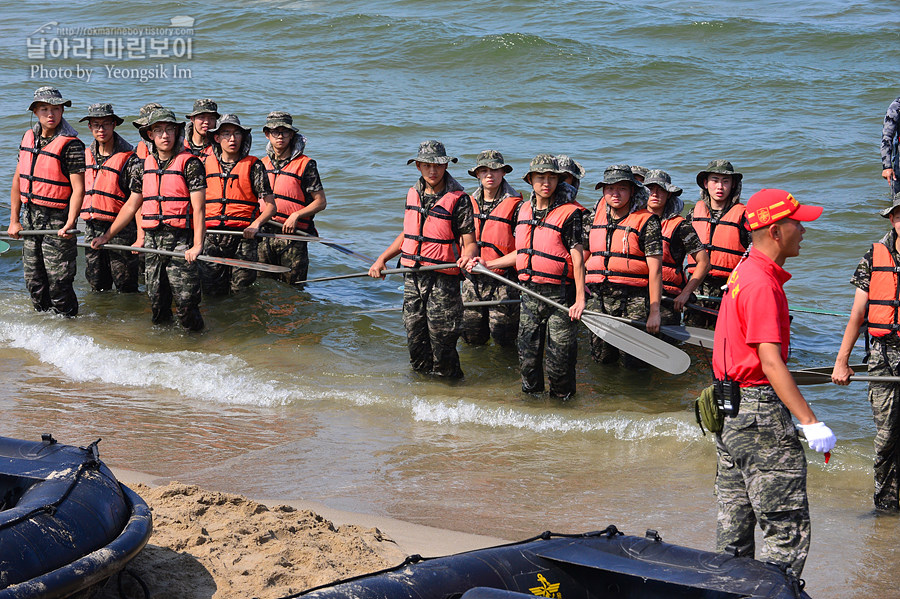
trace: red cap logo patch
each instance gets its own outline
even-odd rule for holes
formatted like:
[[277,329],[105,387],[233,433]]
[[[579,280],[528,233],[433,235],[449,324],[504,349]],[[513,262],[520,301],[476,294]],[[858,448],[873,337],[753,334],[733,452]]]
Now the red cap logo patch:
[[756,213],[757,220],[761,225],[765,225],[769,223],[770,219],[770,214],[768,208],[760,208]]

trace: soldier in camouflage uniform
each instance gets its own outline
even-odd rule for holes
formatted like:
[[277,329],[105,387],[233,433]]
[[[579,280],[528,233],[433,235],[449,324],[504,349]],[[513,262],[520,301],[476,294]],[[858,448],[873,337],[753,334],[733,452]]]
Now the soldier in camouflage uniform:
[[[478,178],[481,185],[471,194],[476,222],[476,239],[481,255],[486,261],[504,255],[513,249],[515,244],[513,232],[522,196],[509,184],[504,175],[512,171],[512,167],[504,162],[502,154],[495,150],[486,150],[479,154],[474,168],[468,171],[469,175]],[[472,345],[484,345],[491,336],[497,344],[503,347],[514,347],[518,331],[520,309],[518,304],[519,292],[505,284],[489,277],[470,274],[462,283],[462,297],[464,302],[507,301],[516,303],[486,307],[466,307],[463,314],[462,339]],[[508,278],[515,274],[512,268],[498,273]]]
[[[146,259],[146,287],[151,305],[151,317],[154,324],[170,322],[173,316],[171,306],[174,299],[177,317],[182,326],[191,331],[203,330],[204,324],[199,307],[201,296],[200,276],[196,259],[202,251],[205,232],[205,169],[199,158],[192,156],[185,161],[180,171],[172,171],[174,162],[184,150],[183,140],[185,123],[177,121],[173,111],[161,109],[151,113],[140,130],[141,136],[150,143],[151,154],[140,166],[132,183],[132,194],[107,232],[92,241],[91,246],[96,249],[122,230],[140,209],[142,213],[142,225],[135,246],[184,253],[184,259],[149,253]],[[143,177],[151,160],[158,165],[158,171],[164,171],[182,179],[189,195],[189,204],[183,214],[169,215],[166,208],[160,208],[163,214],[157,213],[149,184],[161,181],[161,175]],[[188,227],[166,224],[185,220]]]
[[[447,164],[458,160],[447,155],[443,144],[435,140],[428,140],[421,143],[416,157],[408,160],[408,164],[415,163],[422,176],[407,194],[404,230],[370,267],[369,274],[374,278],[381,278],[387,262],[399,254],[403,265],[413,268],[423,265],[455,262],[463,266],[478,253],[471,200],[462,187],[447,171]],[[463,308],[459,282],[459,267],[445,271],[410,272],[404,275],[403,319],[407,334],[410,363],[415,371],[450,378],[463,377],[456,346],[461,330]],[[457,243],[460,238],[462,242],[461,253]]]
[[[710,270],[695,292],[699,295],[721,298],[728,275],[741,255],[750,245],[750,235],[740,198],[742,187],[742,173],[736,171],[728,160],[713,160],[695,178],[701,190],[700,198],[688,218],[708,251],[710,260]],[[700,311],[687,311],[684,319],[686,325],[709,328],[713,327],[716,317]],[[732,236],[734,247],[724,248],[714,244],[712,238],[717,229]],[[718,309],[718,301],[698,299],[697,304],[708,309]],[[727,263],[733,264],[729,269],[719,265]],[[693,274],[694,267],[692,263],[687,270]]]
[[[208,131],[214,153],[205,157],[207,183],[206,204],[206,229],[243,231],[243,236],[221,233],[207,233],[204,252],[210,256],[228,258],[254,262],[258,260],[258,239],[256,235],[260,229],[275,213],[275,204],[266,169],[262,161],[249,155],[252,144],[251,129],[242,127],[237,115],[227,114],[220,118],[215,128]],[[234,267],[218,263],[204,262],[199,264],[203,293],[210,295],[225,295],[238,292],[251,286],[257,278],[257,270]],[[233,170],[241,162],[250,162],[249,170],[232,177]],[[254,206],[245,206],[241,193],[242,188],[245,195],[254,197]],[[220,197],[214,197],[213,190],[221,191]]]
[[521,205],[516,229],[516,249],[505,256],[486,262],[480,256],[467,265],[470,271],[476,263],[482,263],[488,268],[516,268],[520,284],[549,299],[570,307],[567,314],[527,294],[523,293],[517,342],[523,393],[540,393],[544,391],[544,373],[545,359],[550,396],[563,401],[570,399],[576,391],[575,369],[577,358],[577,325],[585,306],[585,298],[582,232],[585,209],[574,201],[575,189],[561,180],[565,173],[559,166],[555,157],[548,154],[539,154],[532,160],[523,180],[532,187],[530,199]]
[[577,193],[580,187],[580,181],[584,178],[586,171],[580,163],[567,155],[563,154],[555,156],[557,163],[560,169],[564,173],[562,181],[573,187],[575,191],[574,200],[577,196]]
[[[900,263],[900,196],[895,196],[892,206],[881,212],[882,216],[890,219],[893,228],[865,253],[851,279],[851,283],[857,288],[851,313],[835,363],[832,379],[836,384],[847,385],[853,372],[849,365],[850,355],[863,326],[867,326],[868,342],[868,374],[876,376],[900,376],[900,336],[892,325],[896,320],[897,306],[890,303],[897,295],[895,276],[890,270],[884,270]],[[869,382],[868,395],[876,427],[874,473],[874,504],[877,510],[894,513],[899,512],[898,489],[900,481],[900,384]],[[879,273],[882,278],[872,278],[878,249]],[[870,298],[879,300],[880,304],[870,305]],[[885,312],[891,322],[883,323]]]
[[900,157],[898,151],[898,131],[900,131],[900,96],[889,105],[884,119],[882,141],[881,140],[882,176],[890,183],[892,195],[900,194]]
[[[731,273],[716,324],[713,357],[713,373],[723,390],[719,397],[737,405],[737,412],[726,412],[722,431],[716,435],[717,457],[716,491],[718,508],[715,550],[761,559],[800,577],[810,546],[810,518],[806,487],[807,461],[791,416],[795,416],[812,450],[828,453],[836,442],[833,432],[815,416],[788,371],[785,363],[790,343],[790,320],[783,285],[791,276],[782,267],[787,257],[798,256],[804,229],[802,222],[817,219],[823,208],[801,205],[786,191],[766,188],[753,196],[747,204],[748,225],[752,228],[753,248],[746,259]],[[764,544],[758,557],[755,552],[754,529],[759,522]]]
[[[603,195],[596,205],[591,226],[584,229],[584,242],[591,254],[586,263],[587,285],[591,295],[587,308],[607,314],[647,322],[648,331],[657,333],[660,323],[662,243],[660,218],[652,214],[642,223],[641,214],[646,214],[647,189],[634,178],[629,165],[617,164],[606,168],[603,180],[596,185],[597,190],[603,188]],[[591,339],[591,356],[597,363],[614,363],[620,356],[620,351],[592,334]],[[616,268],[616,258],[625,258],[623,264],[635,273],[626,282],[618,282],[625,276]],[[633,368],[641,363],[630,357],[623,356],[623,364]],[[625,228],[625,232],[620,248],[615,241],[616,232]],[[631,242],[632,234],[637,236],[636,248]],[[601,237],[606,241],[604,247],[599,246]],[[604,229],[602,237],[596,231]],[[593,230],[595,242],[591,240]]]
[[217,121],[221,116],[217,109],[217,103],[210,99],[198,99],[194,101],[192,112],[184,116],[189,120],[186,126],[183,144],[186,149],[196,156],[208,155],[212,153],[212,142],[208,134],[211,129],[215,127]]
[[20,148],[18,163],[12,182],[10,223],[7,233],[17,239],[21,230],[48,230],[48,235],[29,236],[24,239],[23,257],[25,280],[35,309],[39,311],[53,310],[66,316],[75,316],[78,312],[78,304],[73,285],[76,269],[76,238],[66,232],[75,226],[82,203],[84,190],[85,146],[77,137],[77,133],[63,117],[64,107],[72,105],[55,87],[41,87],[36,90],[30,108],[39,121],[24,135]]
[[[164,107],[157,103],[148,103],[141,107],[139,111],[139,117],[132,121],[133,126],[137,129],[145,125],[150,114],[155,110],[161,109]],[[147,143],[144,139],[139,139],[137,146],[135,148],[135,152],[139,160],[143,160],[149,153],[149,147]]]
[[[137,157],[131,145],[114,131],[124,120],[115,114],[111,104],[90,104],[87,115],[79,121],[87,121],[95,140],[87,150],[85,157],[93,176],[86,180],[85,198],[80,215],[85,222],[85,242],[90,243],[93,239],[106,231],[117,215],[122,205],[132,193],[131,188],[142,160]],[[97,250],[85,248],[85,276],[94,291],[104,291],[112,288],[114,284],[118,292],[129,293],[138,292],[138,257],[130,251],[110,250]],[[137,224],[132,220],[110,243],[118,245],[131,245],[137,240]],[[106,174],[111,167],[115,169],[115,189],[100,188],[108,179]],[[117,155],[127,155],[123,163],[109,160]],[[108,166],[113,162],[117,162],[115,167]]]
[[630,166],[634,177],[636,181],[643,184],[650,170],[645,167],[637,165]]

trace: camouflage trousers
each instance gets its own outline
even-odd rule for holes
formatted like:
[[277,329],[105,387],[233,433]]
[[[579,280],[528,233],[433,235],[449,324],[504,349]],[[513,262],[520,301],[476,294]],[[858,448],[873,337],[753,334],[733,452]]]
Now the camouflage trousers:
[[682,317],[682,313],[675,310],[673,301],[676,296],[663,291],[662,301],[660,307],[660,313],[661,325],[681,325]]
[[34,308],[38,311],[52,310],[66,316],[76,316],[78,312],[78,304],[73,285],[76,272],[77,247],[75,238],[65,239],[56,235],[57,231],[65,225],[68,211],[38,206],[28,203],[23,207],[21,220],[24,230],[48,230],[49,235],[23,237],[23,253],[24,277]]
[[[308,278],[309,259],[308,254],[308,242],[266,238],[262,238],[259,244],[259,261],[269,264],[290,267],[290,273],[270,275],[294,286]],[[281,233],[281,227],[265,227],[267,232]]]
[[715,483],[718,509],[716,539],[716,550],[721,553],[729,546],[734,546],[741,556],[755,557],[754,529],[758,522],[763,534],[763,546],[757,559],[791,569],[796,576],[800,576],[808,554],[810,543],[810,519],[806,487],[807,471],[806,458],[790,413],[770,386],[742,388],[738,416],[725,418],[724,428],[716,437],[718,463]]
[[[710,329],[714,330],[717,316],[685,308],[684,325]],[[726,284],[727,278],[713,277],[707,276],[699,286],[695,292],[696,295],[707,296],[721,298],[724,292],[722,286]],[[697,300],[697,305],[707,308],[718,310],[720,305],[720,301],[702,300]]]
[[[649,293],[647,288],[622,285],[592,284],[588,286],[591,294],[586,307],[591,310],[614,316],[645,321],[649,311]],[[608,344],[598,337],[591,333],[591,357],[596,363],[608,364],[616,362],[621,354],[623,365],[633,368],[643,365],[642,361],[622,353],[616,348]]]
[[[120,293],[133,293],[138,291],[138,268],[139,260],[137,255],[131,252],[116,250],[96,250],[89,248],[85,248],[85,276],[92,289],[98,292],[112,289],[113,284]],[[93,219],[85,222],[85,242],[88,243],[95,238],[100,236],[107,231],[111,223]],[[136,225],[132,222],[118,234],[110,239],[108,243],[122,245],[131,245],[135,242],[137,235]]]
[[[203,293],[212,296],[220,296],[238,292],[251,286],[257,280],[257,271],[251,269],[234,267],[222,264],[207,262],[199,262],[199,269]],[[255,238],[249,239],[239,235],[217,234],[206,234],[203,253],[212,257],[219,257],[236,259],[254,262],[258,260],[258,246],[259,240]]]
[[[565,400],[573,396],[575,392],[575,369],[577,358],[577,342],[578,322],[570,320],[568,314],[526,294],[522,294],[520,319],[517,343],[523,393],[539,393],[544,391],[544,367],[545,357],[550,396]],[[575,285],[540,284],[526,283],[527,288],[568,307],[575,301]]]
[[[151,303],[152,321],[156,324],[172,321],[172,303],[174,299],[177,317],[182,326],[189,330],[198,331],[203,329],[204,323],[199,307],[201,296],[201,287],[198,262],[188,263],[185,259],[154,254],[147,254],[145,262],[146,289]],[[146,230],[143,247],[183,253],[193,245],[193,231],[189,229],[177,229],[162,227],[158,230]]]
[[463,374],[456,346],[461,330],[463,308],[458,277],[432,271],[417,273],[406,273],[404,281],[403,321],[406,329],[410,362],[414,371],[450,378],[461,378]]
[[[898,499],[898,470],[900,470],[900,402],[898,396],[899,384],[883,384],[869,382],[868,395],[876,428],[874,444],[875,453],[874,470],[874,503],[876,508],[887,511],[900,511]],[[868,374],[879,376],[894,376],[900,373],[900,342],[884,342],[879,338],[872,339],[868,361]]]
[[[465,342],[472,345],[484,345],[491,336],[497,345],[504,347],[511,347],[515,345],[518,332],[520,307],[518,303],[486,307],[465,308],[463,314],[462,337]],[[464,302],[519,300],[519,292],[508,285],[486,276],[473,275],[462,282],[462,298]]]

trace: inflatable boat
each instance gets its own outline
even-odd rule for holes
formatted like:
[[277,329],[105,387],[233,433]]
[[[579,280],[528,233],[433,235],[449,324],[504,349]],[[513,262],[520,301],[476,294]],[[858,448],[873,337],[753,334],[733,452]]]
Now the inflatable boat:
[[87,598],[111,576],[121,570],[147,543],[152,530],[150,509],[140,497],[119,483],[109,469],[100,461],[96,442],[82,448],[59,444],[51,435],[43,435],[40,443],[0,437],[0,599],[49,599],[69,597]]
[[378,573],[308,590],[292,596],[312,599],[532,599],[536,596],[557,599],[675,599],[810,599],[802,589],[802,582],[773,565],[743,557],[695,550],[662,542],[656,531],[647,531],[646,537],[626,536],[612,526],[603,531],[573,535],[557,535],[549,532],[530,540],[438,558],[424,559],[414,555],[399,566]]

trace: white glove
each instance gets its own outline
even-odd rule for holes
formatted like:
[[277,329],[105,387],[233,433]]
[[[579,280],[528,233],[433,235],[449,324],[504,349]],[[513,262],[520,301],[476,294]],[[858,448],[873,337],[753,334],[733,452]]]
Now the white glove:
[[822,421],[806,425],[800,424],[799,426],[803,432],[807,440],[810,447],[815,451],[824,453],[831,451],[836,442],[836,437],[830,428]]

